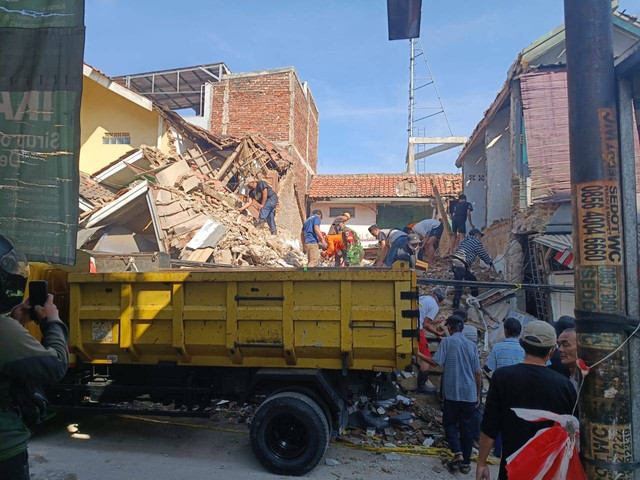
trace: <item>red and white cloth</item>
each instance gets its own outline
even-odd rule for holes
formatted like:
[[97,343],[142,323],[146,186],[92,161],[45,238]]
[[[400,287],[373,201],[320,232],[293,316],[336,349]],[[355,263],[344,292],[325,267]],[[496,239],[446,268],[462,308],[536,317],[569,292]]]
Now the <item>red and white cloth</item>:
[[531,409],[512,408],[516,415],[521,418],[528,421],[555,421],[552,427],[540,430],[524,446],[507,458],[507,470],[509,478],[521,480],[587,480],[578,454],[579,424],[578,419],[571,415],[559,415],[548,411]]

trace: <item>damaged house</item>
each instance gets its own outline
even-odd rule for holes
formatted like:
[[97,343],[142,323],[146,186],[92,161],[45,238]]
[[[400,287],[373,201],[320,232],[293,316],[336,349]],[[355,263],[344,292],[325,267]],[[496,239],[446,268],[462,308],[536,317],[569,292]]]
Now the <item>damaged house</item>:
[[[100,73],[100,85],[109,95],[116,91],[123,99],[130,99],[135,108],[148,105],[155,116],[157,139],[151,145],[134,141],[135,135],[112,146],[118,148],[118,155],[107,162],[104,148],[95,153],[96,142],[91,142],[93,162],[81,164],[90,171],[81,173],[79,248],[116,254],[143,252],[165,252],[176,262],[218,263],[232,265],[300,266],[302,257],[296,244],[305,214],[304,198],[306,191],[299,192],[294,165],[295,161],[286,150],[257,133],[247,133],[235,135],[215,134],[189,122],[175,112],[161,106],[117,83]],[[276,238],[253,224],[259,210],[252,206],[248,213],[240,213],[237,208],[246,197],[245,184],[249,176],[266,180],[278,194],[280,199],[276,220],[280,232]],[[89,137],[106,134],[96,127]],[[91,68],[91,75],[97,76],[96,70]]]
[[[474,207],[473,218],[476,226],[488,228],[483,243],[508,281],[519,283],[541,283],[573,285],[573,252],[571,227],[568,108],[564,25],[562,25],[525,48],[510,68],[504,85],[465,145],[456,162],[463,172],[464,191]],[[538,292],[520,293],[519,306],[543,320],[556,319],[563,314],[573,314],[573,295],[553,293],[549,298]],[[613,24],[613,49],[616,60],[640,40],[640,25],[639,20],[614,10],[612,14]],[[635,133],[636,165],[640,162],[637,129]]]

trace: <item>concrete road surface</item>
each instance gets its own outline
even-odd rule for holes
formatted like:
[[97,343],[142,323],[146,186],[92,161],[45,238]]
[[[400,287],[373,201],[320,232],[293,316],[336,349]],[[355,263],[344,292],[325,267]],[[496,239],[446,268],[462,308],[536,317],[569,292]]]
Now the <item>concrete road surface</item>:
[[[215,431],[182,426],[149,423],[115,416],[81,415],[66,415],[49,423],[31,440],[30,451],[31,480],[194,480],[217,479],[233,480],[256,479],[288,479],[292,478],[267,473],[253,455],[246,434]],[[317,467],[303,478],[315,479],[388,480],[401,475],[405,478],[434,479],[449,478],[472,478],[475,473],[475,464],[471,475],[451,474],[442,469],[439,458],[396,455],[389,456],[339,447],[330,446],[325,457]],[[338,460],[338,465],[328,466],[325,459]],[[177,422],[205,422],[186,419],[176,419]],[[237,429],[243,426],[230,426]]]

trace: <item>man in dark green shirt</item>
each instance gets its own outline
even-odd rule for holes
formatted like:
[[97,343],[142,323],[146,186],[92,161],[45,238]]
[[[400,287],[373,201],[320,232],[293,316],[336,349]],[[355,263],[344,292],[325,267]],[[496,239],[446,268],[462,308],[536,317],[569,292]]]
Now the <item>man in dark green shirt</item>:
[[[0,480],[29,480],[27,444],[31,433],[24,422],[25,418],[33,417],[34,407],[39,394],[38,389],[44,385],[58,382],[66,374],[68,363],[68,331],[66,326],[60,319],[51,294],[43,306],[32,307],[27,301],[13,308],[9,316],[0,315]],[[10,242],[0,235],[0,298],[5,299],[7,295],[7,285],[12,277],[21,276],[26,278],[28,274],[28,265],[22,255],[16,252]],[[24,327],[31,319],[31,312],[33,308],[43,336],[42,342],[38,342]]]

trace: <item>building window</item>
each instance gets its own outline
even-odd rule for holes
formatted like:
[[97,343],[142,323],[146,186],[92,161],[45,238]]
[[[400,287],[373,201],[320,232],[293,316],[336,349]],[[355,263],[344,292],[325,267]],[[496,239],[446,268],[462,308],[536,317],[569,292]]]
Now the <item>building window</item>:
[[127,145],[131,144],[131,134],[128,132],[106,132],[103,137],[102,142],[104,144],[127,144]]
[[351,218],[355,218],[355,207],[351,207],[347,208],[343,207],[330,207],[330,211],[329,216],[332,218],[339,216],[346,212],[348,212],[349,213]]

